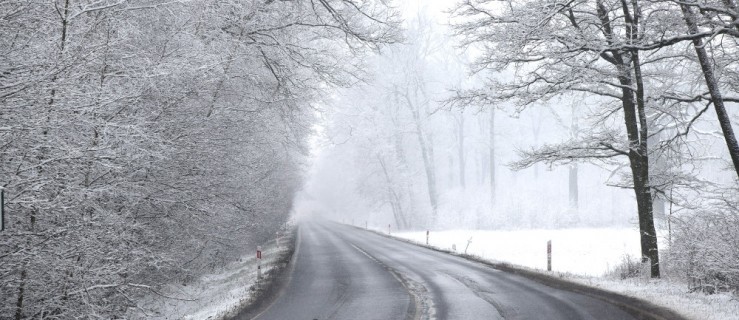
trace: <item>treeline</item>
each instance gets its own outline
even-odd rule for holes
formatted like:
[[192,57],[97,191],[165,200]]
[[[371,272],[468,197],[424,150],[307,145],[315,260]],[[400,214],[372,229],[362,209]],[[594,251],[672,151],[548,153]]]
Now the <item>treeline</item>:
[[0,233],[0,318],[120,318],[137,311],[137,299],[167,283],[182,282],[232,261],[272,234],[289,217],[294,192],[301,186],[305,159],[315,109],[328,87],[350,85],[360,73],[363,52],[397,40],[397,13],[380,3],[343,1],[170,1],[148,0],[82,1],[77,0],[33,1],[13,0],[0,2],[0,184],[6,191],[6,230]]

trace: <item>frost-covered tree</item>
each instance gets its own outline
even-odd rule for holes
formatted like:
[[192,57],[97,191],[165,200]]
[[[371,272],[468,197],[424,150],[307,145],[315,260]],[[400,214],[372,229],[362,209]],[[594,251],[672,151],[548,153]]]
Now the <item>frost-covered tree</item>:
[[[464,46],[479,48],[482,52],[472,68],[475,72],[492,71],[498,72],[495,77],[490,77],[484,89],[461,94],[455,102],[462,104],[493,104],[510,101],[520,110],[536,103],[544,103],[576,93],[586,94],[597,105],[582,108],[577,118],[582,119],[580,127],[587,130],[561,144],[547,145],[522,153],[522,160],[514,165],[520,169],[541,162],[567,164],[577,160],[600,161],[618,168],[630,168],[627,178],[616,185],[632,187],[636,196],[643,258],[652,262],[651,275],[659,278],[659,259],[653,213],[653,199],[659,191],[650,180],[650,157],[666,146],[650,146],[650,115],[670,120],[669,126],[683,128],[678,132],[685,132],[703,112],[673,111],[663,108],[666,96],[685,87],[668,79],[679,76],[678,71],[662,68],[667,61],[678,62],[694,68],[678,51],[670,50],[670,45],[685,40],[684,36],[674,31],[680,22],[663,2],[637,1],[470,1],[462,1],[454,11],[457,18],[456,31]],[[618,161],[619,156],[628,159],[628,166],[622,166]]]
[[5,187],[8,229],[0,234],[0,315],[17,318],[105,318],[130,317],[139,297],[167,283],[187,281],[239,257],[248,247],[274,233],[291,211],[293,194],[302,185],[303,167],[314,109],[327,87],[349,85],[356,79],[363,52],[397,40],[397,13],[381,2],[323,1],[314,5],[306,1],[202,1],[198,2],[57,0],[46,2],[6,1],[0,4],[0,125],[0,184]]

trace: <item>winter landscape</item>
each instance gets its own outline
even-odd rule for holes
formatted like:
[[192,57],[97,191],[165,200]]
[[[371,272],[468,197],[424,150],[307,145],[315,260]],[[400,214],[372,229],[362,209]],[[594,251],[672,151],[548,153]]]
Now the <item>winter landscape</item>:
[[0,319],[739,319],[739,145],[734,131],[739,122],[739,2],[734,0],[2,0],[0,8]]

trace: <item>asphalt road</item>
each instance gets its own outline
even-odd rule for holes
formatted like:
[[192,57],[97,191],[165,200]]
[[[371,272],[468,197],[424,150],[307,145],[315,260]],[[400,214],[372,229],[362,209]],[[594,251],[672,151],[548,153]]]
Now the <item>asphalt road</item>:
[[392,239],[351,227],[328,222],[305,222],[300,225],[296,252],[289,278],[279,295],[267,308],[254,318],[259,320],[320,319],[491,319],[636,319],[616,306],[592,297],[551,287],[521,276],[495,269],[483,264]]

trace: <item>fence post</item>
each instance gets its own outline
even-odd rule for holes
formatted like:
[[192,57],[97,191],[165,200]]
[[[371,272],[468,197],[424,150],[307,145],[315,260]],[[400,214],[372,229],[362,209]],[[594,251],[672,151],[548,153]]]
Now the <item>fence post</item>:
[[551,271],[552,269],[552,242],[553,241],[549,240],[547,242],[547,271]]

